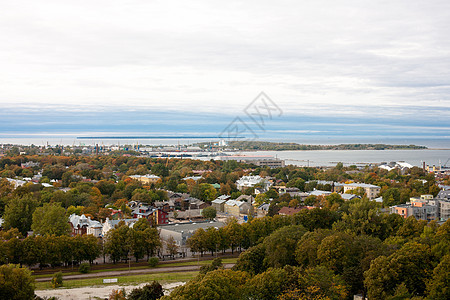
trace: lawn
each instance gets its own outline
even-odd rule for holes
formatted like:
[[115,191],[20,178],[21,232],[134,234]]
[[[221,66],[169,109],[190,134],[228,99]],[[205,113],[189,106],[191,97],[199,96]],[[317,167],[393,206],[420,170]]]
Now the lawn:
[[[63,288],[72,288],[90,286],[121,285],[136,285],[142,283],[149,282],[155,280],[161,283],[174,282],[185,282],[195,277],[198,273],[196,270],[191,272],[169,273],[143,274],[139,275],[123,276],[100,278],[92,278],[76,280],[71,280],[63,281]],[[50,282],[36,282],[36,290],[51,289]],[[118,278],[118,283],[104,284],[102,279],[108,279],[111,278]]]
[[[157,266],[158,268],[169,267],[187,266],[198,265],[206,265],[211,264],[212,260],[213,259],[209,260],[184,262],[178,263],[165,264],[161,264]],[[222,258],[222,264],[227,264],[236,263],[237,259],[238,260],[237,256],[236,258]]]
[[[199,264],[202,265],[206,265],[211,263],[213,259],[207,260],[194,261],[175,263],[165,263],[165,262],[158,264],[156,268],[172,267],[189,266],[194,266]],[[98,273],[116,271],[126,271],[130,269],[126,267],[120,268],[113,268],[97,270],[93,270],[89,273]],[[236,263],[238,258],[222,258],[222,263],[225,264]],[[32,276],[35,278],[41,278],[52,277],[54,274],[40,274]],[[137,266],[129,268],[132,270],[148,269],[148,266]],[[68,272],[63,274],[63,276],[74,275],[78,275],[82,273],[75,271],[73,272]]]

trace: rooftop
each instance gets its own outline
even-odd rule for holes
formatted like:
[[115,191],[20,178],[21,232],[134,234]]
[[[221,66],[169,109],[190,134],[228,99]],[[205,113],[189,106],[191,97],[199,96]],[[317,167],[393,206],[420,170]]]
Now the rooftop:
[[214,227],[219,228],[223,227],[225,224],[222,222],[213,221],[210,221],[206,222],[199,222],[179,223],[166,225],[162,225],[158,226],[158,228],[179,232],[183,232],[194,231],[200,228],[201,228],[205,230],[210,227]]

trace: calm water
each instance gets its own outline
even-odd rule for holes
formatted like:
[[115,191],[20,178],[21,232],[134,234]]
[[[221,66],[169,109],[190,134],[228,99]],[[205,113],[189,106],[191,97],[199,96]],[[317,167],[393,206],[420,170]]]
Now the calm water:
[[270,151],[248,152],[240,152],[244,155],[268,155],[280,158],[285,160],[287,164],[302,166],[333,166],[338,162],[342,162],[346,165],[357,164],[364,164],[397,161],[404,161],[413,165],[422,166],[422,161],[429,165],[434,165],[445,164],[450,157],[450,149],[448,150],[330,150],[296,151]]
[[[286,163],[301,166],[334,166],[337,162],[341,162],[347,165],[354,164],[364,164],[397,161],[404,161],[413,165],[422,166],[422,161],[429,165],[436,165],[445,164],[450,157],[450,140],[442,138],[440,139],[423,139],[413,138],[403,139],[385,138],[381,139],[370,137],[365,138],[350,138],[340,139],[336,138],[328,139],[298,139],[288,140],[279,138],[278,140],[284,142],[295,142],[303,144],[330,144],[353,143],[375,143],[398,144],[409,144],[422,145],[431,148],[444,148],[448,150],[437,150],[433,149],[423,150],[324,150],[302,151],[271,151],[249,152],[240,152],[240,154],[249,155],[268,155],[280,158],[286,160]],[[209,139],[188,140],[184,139],[166,139],[162,140],[154,139],[148,139],[138,140],[134,139],[126,140],[112,140],[104,139],[82,140],[75,138],[85,134],[64,134],[46,135],[5,137],[0,135],[0,144],[5,143],[21,144],[28,145],[32,144],[39,145],[44,145],[48,142],[51,145],[100,145],[125,144],[132,145],[138,143],[142,145],[166,145],[189,144],[196,142],[202,142],[209,141]],[[209,160],[211,158],[201,158]]]

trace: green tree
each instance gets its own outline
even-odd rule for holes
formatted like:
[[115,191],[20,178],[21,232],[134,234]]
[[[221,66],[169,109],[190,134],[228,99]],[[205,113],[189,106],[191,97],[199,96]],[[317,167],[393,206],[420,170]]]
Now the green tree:
[[64,235],[68,234],[70,230],[70,226],[68,222],[68,218],[66,215],[66,210],[57,203],[45,203],[43,207],[38,207],[34,212],[32,218],[33,222],[31,227],[35,234],[46,235]]
[[216,217],[217,213],[216,209],[214,207],[210,206],[205,208],[202,211],[202,215],[205,219],[212,220]]
[[296,265],[295,255],[294,250],[297,244],[298,240],[305,234],[306,230],[302,225],[292,225],[283,227],[273,232],[272,234],[265,238],[263,243],[265,247],[265,260],[268,266],[277,268],[282,267],[286,265]]
[[174,258],[175,256],[178,252],[178,247],[175,240],[171,235],[168,240],[166,242],[166,248],[168,253]]
[[348,295],[348,290],[343,279],[339,275],[335,275],[332,271],[323,266],[317,266],[312,268],[306,269],[305,272],[300,275],[298,280],[299,284],[299,289],[300,295],[304,295],[304,299],[347,299]]
[[431,299],[441,300],[450,299],[450,253],[449,255],[444,256],[438,266],[434,270],[432,279],[428,282],[427,286],[427,290],[428,298]]
[[222,262],[221,258],[216,258],[210,263],[212,264],[201,266],[200,271],[200,273],[205,274],[212,271],[222,268],[223,268]]
[[388,207],[402,203],[400,202],[401,198],[400,190],[397,188],[389,188],[382,194],[383,200],[383,205],[386,207]]
[[34,299],[34,279],[32,278],[31,271],[27,268],[21,268],[17,266],[13,265],[2,265],[0,268],[0,299],[25,300]]
[[194,233],[187,241],[187,245],[191,250],[191,251],[195,253],[200,253],[202,257],[205,250],[206,252],[207,235],[204,229],[200,228],[194,232]]
[[404,283],[410,293],[420,296],[424,294],[426,283],[430,276],[432,268],[431,253],[429,247],[415,242],[411,242],[406,244],[400,249],[388,257],[384,256],[380,256],[372,261],[369,269],[364,273],[365,277],[365,286],[366,284],[369,299],[384,299],[394,294],[398,285]]
[[244,271],[254,275],[262,272],[267,269],[266,262],[264,261],[266,250],[264,244],[261,243],[257,245],[250,248],[246,251],[241,253],[233,269],[234,270]]
[[205,275],[200,275],[190,281],[184,285],[176,288],[174,290],[169,297],[164,297],[161,299],[197,300],[208,300],[213,299],[220,300],[239,299],[243,293],[245,284],[249,278],[248,274],[242,271],[222,270],[219,269],[208,273]]
[[304,268],[311,267],[318,265],[319,261],[317,257],[317,251],[319,246],[324,238],[333,234],[333,231],[321,229],[317,229],[316,231],[310,232],[305,233],[302,237],[298,242],[295,254],[296,256],[297,263]]
[[105,245],[105,253],[109,254],[114,263],[122,259],[128,259],[128,255],[131,249],[131,245],[129,241],[129,237],[130,229],[126,224],[122,222],[115,228],[110,230],[107,234],[105,240],[106,240]]
[[16,228],[26,237],[27,233],[31,228],[32,220],[32,216],[34,211],[38,205],[38,201],[29,195],[21,197],[15,197],[10,200],[8,204],[5,208],[5,211],[3,216],[4,222],[3,226],[5,229]]
[[297,279],[293,270],[288,269],[284,268],[279,268],[275,269],[269,268],[268,270],[255,276],[248,281],[245,286],[244,297],[246,299],[273,300],[277,299],[280,294],[289,287],[294,284],[296,284]]

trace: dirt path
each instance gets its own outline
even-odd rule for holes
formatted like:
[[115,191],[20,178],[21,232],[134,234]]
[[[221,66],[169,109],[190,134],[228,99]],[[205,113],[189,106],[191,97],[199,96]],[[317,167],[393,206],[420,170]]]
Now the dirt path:
[[[124,288],[127,293],[136,288],[144,286],[146,283],[138,285],[132,286],[127,286],[111,285],[100,287],[92,287],[74,288],[68,289],[62,288],[47,290],[39,290],[35,291],[35,294],[41,297],[50,297],[54,296],[61,300],[77,300],[94,299],[97,297],[101,299],[107,299],[113,290],[118,290]],[[163,284],[164,294],[167,295],[176,287],[180,285],[184,284],[184,282],[178,282],[174,283]]]
[[[72,280],[79,279],[96,278],[103,277],[107,278],[108,277],[134,275],[140,274],[157,273],[183,272],[194,271],[199,271],[199,265],[193,265],[191,266],[165,267],[157,268],[153,268],[133,270],[112,271],[97,273],[83,274],[71,275],[63,276],[63,280]],[[45,278],[36,278],[35,281],[38,282],[43,282],[50,281],[52,277],[47,277]],[[235,265],[233,264],[224,264],[224,267],[228,269]]]

